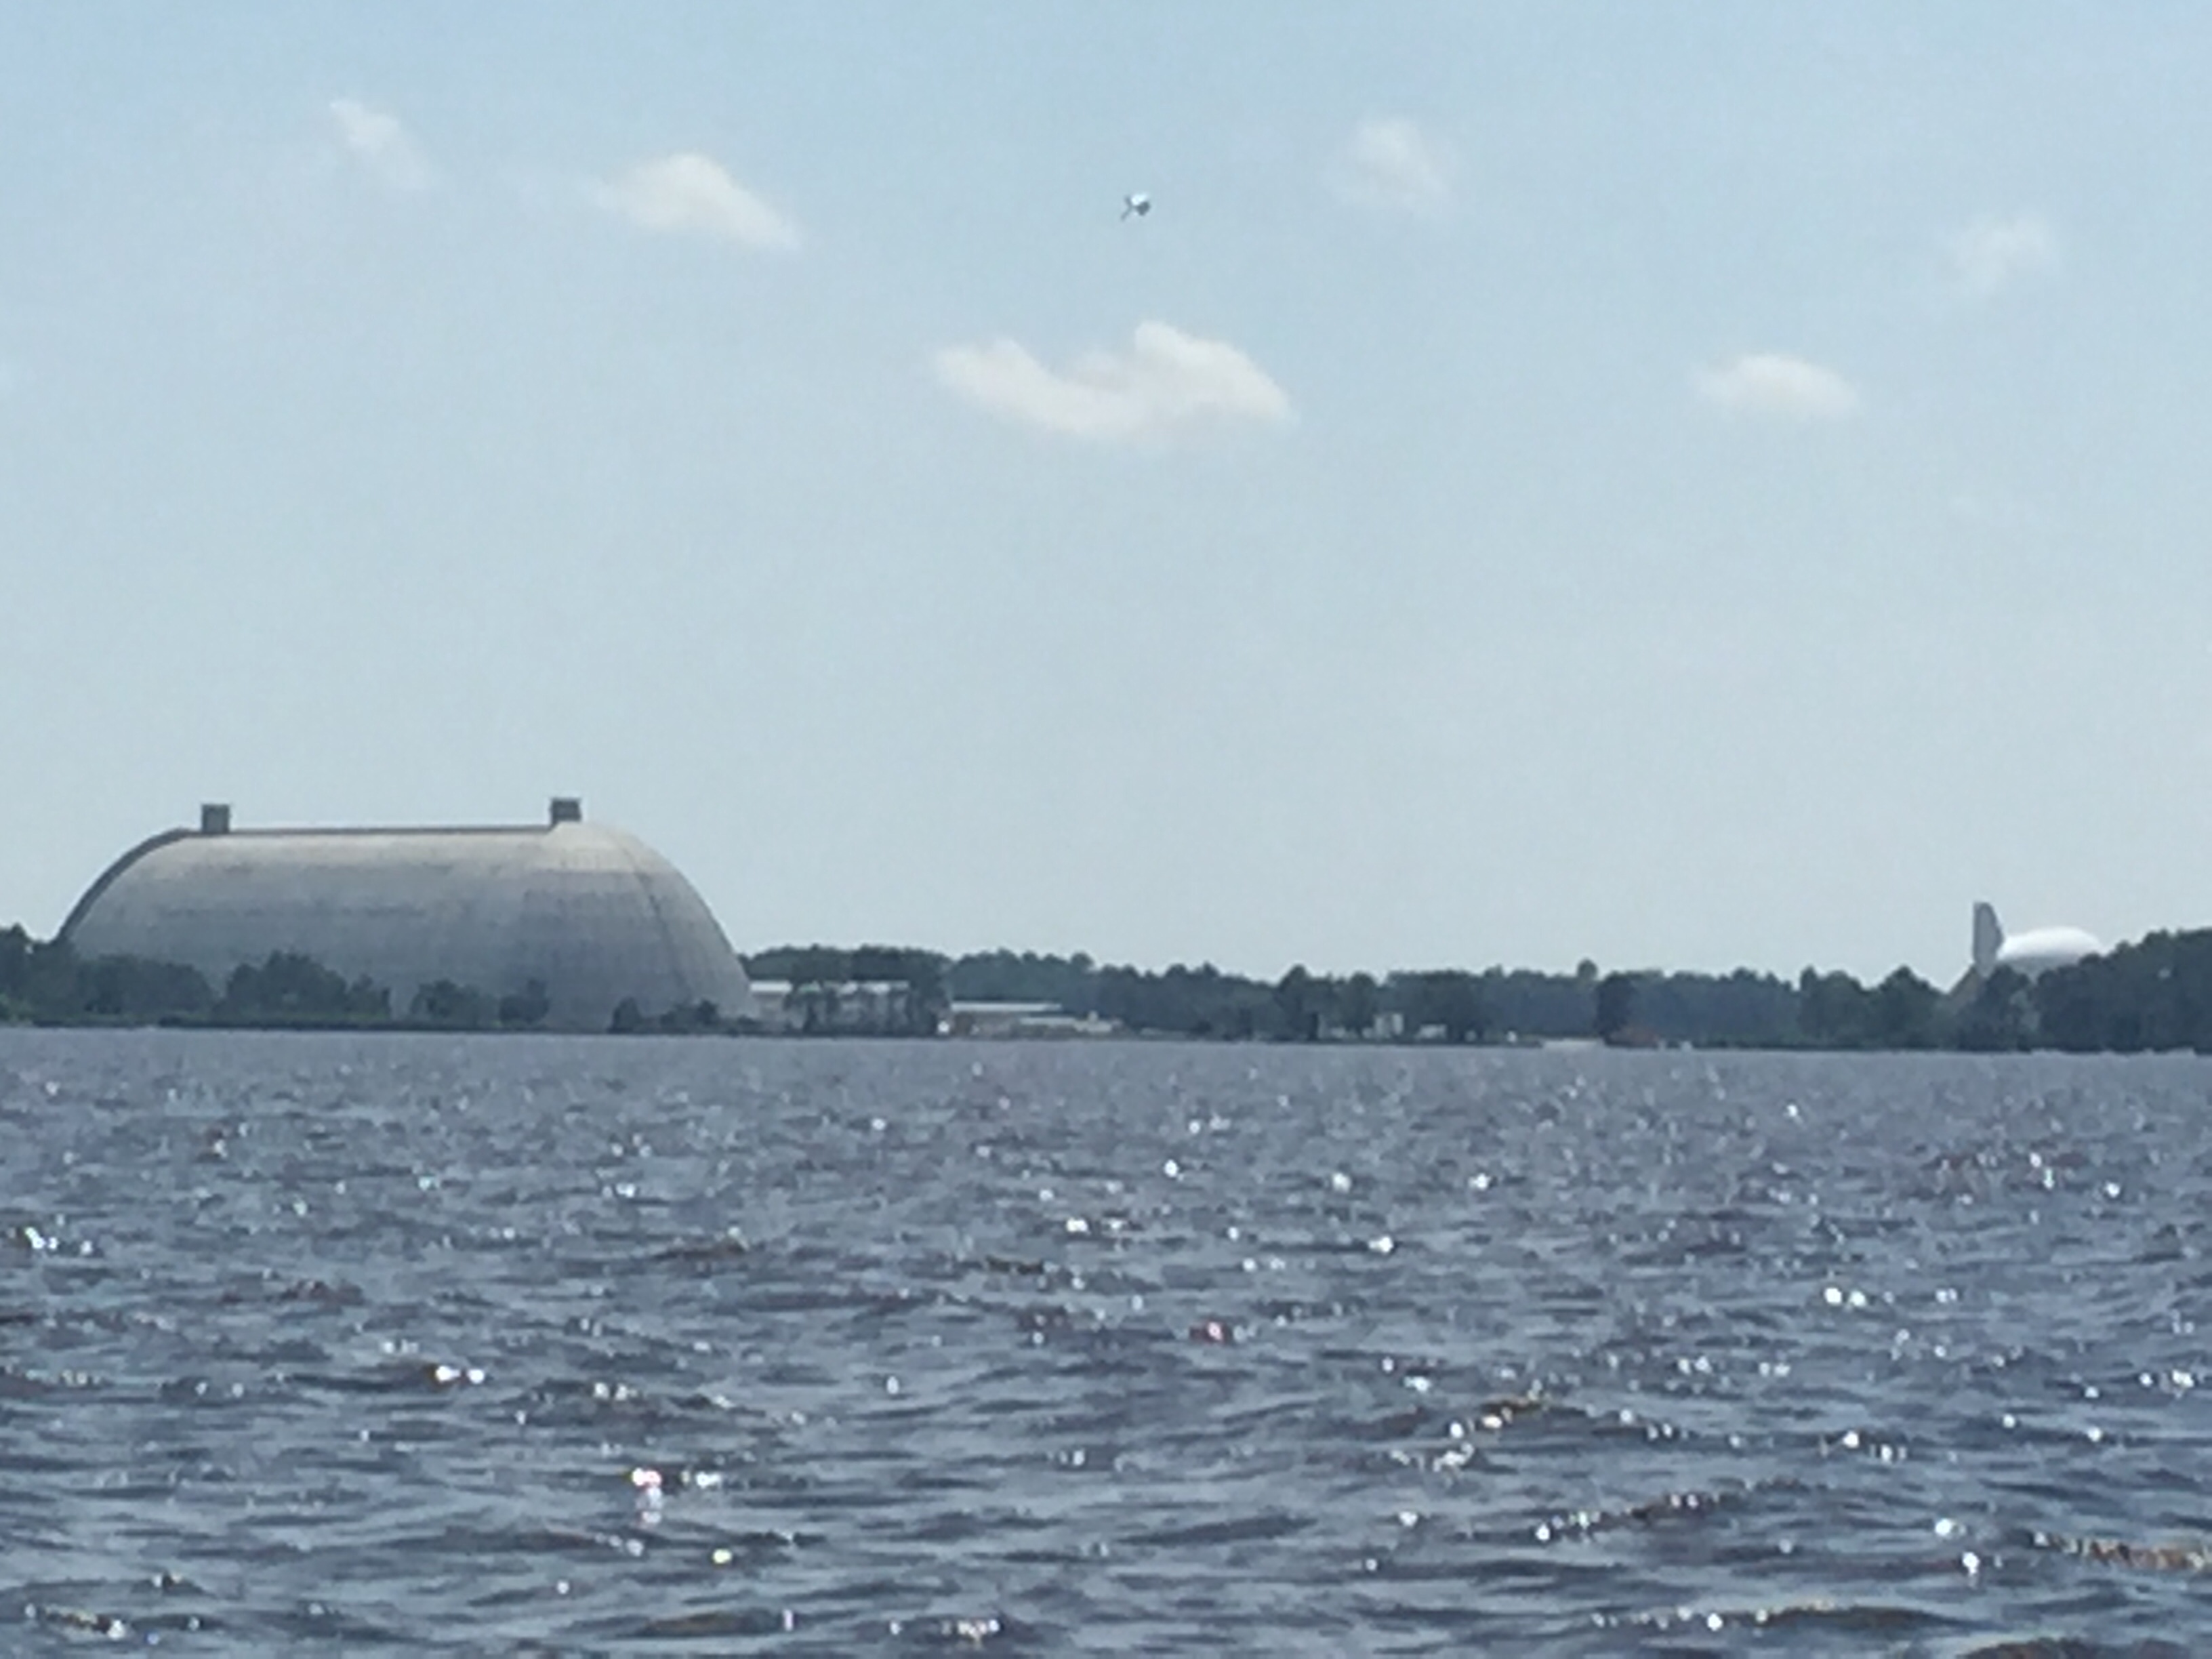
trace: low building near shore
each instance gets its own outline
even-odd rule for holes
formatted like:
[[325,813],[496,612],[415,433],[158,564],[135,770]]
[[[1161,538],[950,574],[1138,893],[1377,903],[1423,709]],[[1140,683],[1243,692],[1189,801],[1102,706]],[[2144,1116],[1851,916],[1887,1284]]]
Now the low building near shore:
[[754,1013],[749,1028],[767,1035],[854,1036],[926,1036],[937,1034],[938,1023],[910,983],[904,981],[814,981],[796,984],[781,981],[753,981]]
[[949,1036],[988,1040],[1027,1040],[1063,1038],[1095,1038],[1116,1035],[1123,1030],[1120,1023],[1091,1013],[1073,1015],[1055,1003],[969,1000],[952,1002],[945,1024]]

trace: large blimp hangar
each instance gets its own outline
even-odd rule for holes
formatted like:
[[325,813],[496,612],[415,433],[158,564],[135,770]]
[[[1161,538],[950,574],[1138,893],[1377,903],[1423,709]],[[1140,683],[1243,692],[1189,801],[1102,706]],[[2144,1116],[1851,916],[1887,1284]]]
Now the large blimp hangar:
[[60,935],[82,957],[121,955],[190,964],[220,989],[234,969],[282,951],[307,955],[350,980],[362,977],[387,988],[401,1010],[420,988],[444,979],[500,998],[542,987],[549,1029],[603,1032],[625,1000],[647,1016],[711,1002],[725,1017],[749,1016],[752,1000],[744,968],[708,905],[674,866],[631,834],[584,820],[580,800],[555,798],[544,822],[531,825],[427,828],[234,829],[228,805],[204,806],[198,827],[158,833],[123,855],[92,884],[65,921]]

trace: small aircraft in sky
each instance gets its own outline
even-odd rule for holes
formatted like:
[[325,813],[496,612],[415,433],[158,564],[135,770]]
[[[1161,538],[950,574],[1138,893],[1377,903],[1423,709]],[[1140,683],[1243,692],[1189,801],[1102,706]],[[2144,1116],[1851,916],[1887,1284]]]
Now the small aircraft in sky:
[[1141,217],[1150,214],[1152,204],[1148,193],[1134,192],[1124,196],[1120,218],[1125,221],[1133,216]]

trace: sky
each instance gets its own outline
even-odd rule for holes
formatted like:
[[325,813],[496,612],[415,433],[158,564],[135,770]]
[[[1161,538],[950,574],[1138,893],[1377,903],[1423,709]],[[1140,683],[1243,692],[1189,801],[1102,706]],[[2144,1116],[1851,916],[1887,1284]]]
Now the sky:
[[245,825],[537,822],[556,793],[642,836],[691,878],[740,950],[810,940],[1074,951],[1149,966],[1206,960],[1246,974],[1462,966],[1962,971],[1972,902],[2115,940],[2212,923],[2212,331],[2203,320],[2212,246],[2212,9],[2185,4],[1391,3],[988,4],[86,3],[0,9],[0,912],[44,934],[113,856],[218,799]]

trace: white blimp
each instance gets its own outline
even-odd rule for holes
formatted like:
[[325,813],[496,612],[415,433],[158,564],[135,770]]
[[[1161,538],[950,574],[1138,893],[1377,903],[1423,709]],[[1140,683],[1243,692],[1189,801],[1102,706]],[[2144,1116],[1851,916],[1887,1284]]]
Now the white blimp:
[[2000,969],[2008,969],[2031,979],[2056,968],[2069,966],[2101,952],[2104,948],[2096,938],[2079,927],[2063,926],[2040,927],[2008,935],[1990,902],[1976,903],[1973,912],[1972,961],[1975,975],[1985,980]]

